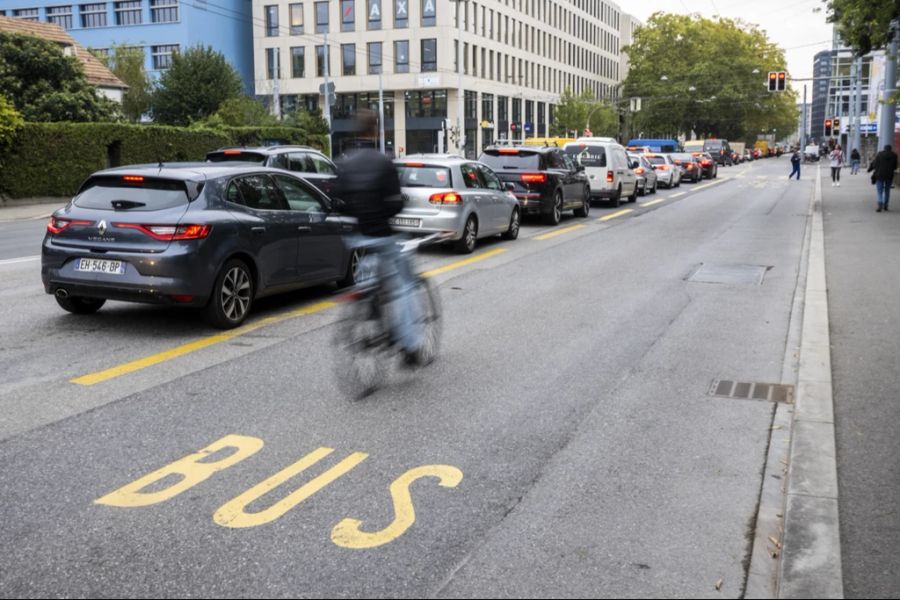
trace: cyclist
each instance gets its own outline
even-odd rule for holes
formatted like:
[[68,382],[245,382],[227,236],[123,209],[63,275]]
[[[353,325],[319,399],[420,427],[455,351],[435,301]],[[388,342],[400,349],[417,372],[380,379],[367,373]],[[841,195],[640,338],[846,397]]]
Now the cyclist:
[[347,214],[357,218],[361,239],[354,240],[354,247],[364,247],[370,255],[375,255],[378,264],[377,275],[380,284],[392,301],[393,312],[390,316],[394,337],[403,351],[406,364],[412,366],[421,364],[422,335],[417,324],[418,308],[412,294],[413,276],[410,263],[401,254],[398,237],[392,231],[389,220],[403,209],[403,204],[398,173],[392,161],[386,156],[375,149],[377,141],[377,119],[373,111],[361,108],[357,113],[355,124],[357,138],[348,152],[338,162],[338,177],[335,195],[345,202]]

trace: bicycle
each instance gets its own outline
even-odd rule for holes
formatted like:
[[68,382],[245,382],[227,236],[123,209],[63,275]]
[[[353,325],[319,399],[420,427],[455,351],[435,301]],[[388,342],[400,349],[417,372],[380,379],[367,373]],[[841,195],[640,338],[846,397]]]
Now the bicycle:
[[[364,253],[360,260],[358,282],[350,291],[342,296],[342,314],[338,324],[335,337],[337,380],[349,395],[359,398],[365,397],[382,387],[393,363],[401,353],[398,335],[397,320],[393,313],[398,309],[399,297],[390,297],[390,290],[398,288],[384,285],[388,278],[399,276],[396,272],[387,271],[386,266],[379,261],[377,254]],[[445,239],[447,234],[437,233],[429,236],[400,243],[400,258],[393,267],[409,269],[407,274],[411,282],[408,304],[414,312],[413,327],[417,329],[421,344],[414,361],[418,367],[427,366],[436,359],[441,335],[441,313],[439,296],[435,287],[420,274],[414,273],[412,267],[412,256],[419,247]]]

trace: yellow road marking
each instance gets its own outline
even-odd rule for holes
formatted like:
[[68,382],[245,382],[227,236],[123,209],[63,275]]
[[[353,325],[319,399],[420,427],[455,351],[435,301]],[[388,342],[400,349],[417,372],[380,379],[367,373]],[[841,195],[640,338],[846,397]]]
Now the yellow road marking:
[[693,191],[697,191],[708,188],[723,182],[726,180],[722,179],[721,180],[715,181],[693,188]]
[[497,255],[506,251],[505,249],[500,248],[482,253],[475,256],[446,265],[426,272],[422,274],[423,277],[430,278],[442,273],[450,271]]
[[586,227],[582,224],[578,224],[572,226],[561,229],[556,230],[551,232],[539,235],[534,237],[535,240],[545,240]]
[[596,220],[599,222],[604,222],[627,214],[634,211],[632,209],[625,209],[605,216]]
[[669,197],[672,199],[677,198],[682,196],[687,195],[688,192],[679,192]]
[[641,204],[642,207],[646,207],[655,205],[663,202],[667,199],[665,198],[662,198]]

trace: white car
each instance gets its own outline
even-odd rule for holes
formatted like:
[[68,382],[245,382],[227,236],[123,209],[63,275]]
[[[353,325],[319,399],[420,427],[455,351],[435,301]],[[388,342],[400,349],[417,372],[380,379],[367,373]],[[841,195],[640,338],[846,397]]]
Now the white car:
[[566,144],[563,151],[584,168],[590,185],[591,200],[602,199],[610,201],[614,207],[618,207],[624,195],[631,202],[636,202],[638,191],[638,180],[630,165],[625,148],[612,138],[592,138],[585,137]]
[[658,184],[668,188],[679,187],[681,183],[681,169],[668,154],[651,153],[643,155],[653,166],[658,178]]

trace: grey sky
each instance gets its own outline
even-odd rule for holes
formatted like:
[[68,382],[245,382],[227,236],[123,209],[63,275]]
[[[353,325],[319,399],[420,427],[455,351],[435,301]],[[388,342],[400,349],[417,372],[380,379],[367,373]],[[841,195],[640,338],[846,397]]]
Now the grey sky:
[[[832,26],[826,23],[824,3],[820,0],[618,0],[622,9],[644,21],[654,12],[698,13],[707,17],[718,15],[729,18],[740,18],[748,22],[756,24],[766,31],[770,39],[785,50],[789,70],[793,78],[812,77],[814,54],[831,46]],[[813,8],[822,8],[822,12],[814,13]]]

